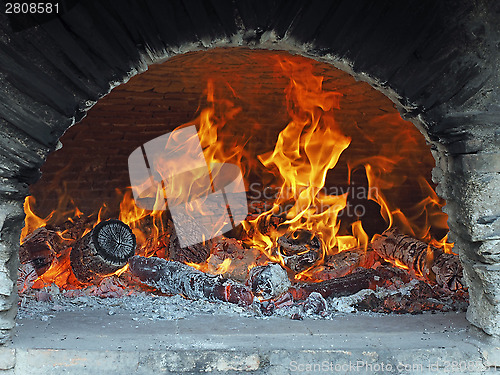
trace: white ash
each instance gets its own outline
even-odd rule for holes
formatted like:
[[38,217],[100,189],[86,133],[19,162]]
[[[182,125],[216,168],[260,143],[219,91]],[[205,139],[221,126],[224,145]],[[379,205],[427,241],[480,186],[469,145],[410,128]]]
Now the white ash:
[[312,292],[307,298],[303,305],[303,310],[305,314],[322,314],[326,312],[328,308],[326,301],[321,294],[317,292]]
[[266,299],[277,297],[286,292],[291,287],[291,283],[288,277],[286,270],[278,263],[270,263],[264,266],[254,266],[249,272],[249,278],[253,293]]
[[396,289],[383,288],[379,288],[375,291],[369,289],[365,289],[358,292],[352,295],[348,296],[331,299],[327,299],[328,305],[328,310],[337,311],[335,312],[351,313],[357,311],[354,306],[358,303],[362,301],[368,294],[373,294],[377,297],[382,299],[390,295],[394,294],[399,293],[403,295],[409,295],[412,289],[418,284],[418,280],[412,279],[411,281],[400,288]]
[[18,320],[29,319],[36,319],[47,320],[52,317],[54,312],[61,311],[88,311],[97,309],[106,310],[109,315],[113,315],[121,311],[126,311],[132,315],[135,320],[176,320],[199,314],[205,314],[235,316],[254,316],[253,312],[237,305],[228,303],[213,303],[203,300],[188,300],[178,295],[172,296],[159,296],[144,292],[133,296],[126,296],[119,298],[102,298],[95,296],[66,297],[62,295],[55,295],[50,302],[46,301],[38,301],[33,297],[25,297],[21,299],[18,315]]
[[[346,313],[351,313],[356,311],[354,306],[368,294],[373,293],[379,298],[396,293],[409,293],[417,282],[413,281],[398,290],[392,290],[381,288],[376,291],[370,290],[363,290],[351,296],[327,299],[327,309],[320,314],[304,312],[302,308],[303,302],[297,302],[292,305],[276,309],[271,317],[263,316],[257,307],[247,308],[225,302],[212,302],[204,300],[189,300],[179,295],[169,296],[151,294],[150,292],[135,292],[131,295],[113,296],[105,298],[98,295],[83,295],[77,296],[60,291],[56,285],[49,286],[40,291],[33,291],[29,294],[24,294],[20,296],[17,320],[21,325],[23,319],[38,319],[45,321],[53,319],[58,311],[91,311],[95,309],[105,309],[110,316],[123,311],[131,314],[134,320],[175,320],[182,319],[196,315],[210,314],[215,315],[250,317],[262,319],[268,319],[272,317],[279,317],[294,318],[298,316],[309,319],[335,319]],[[37,300],[36,293],[40,292],[47,293],[51,296],[48,300]],[[358,314],[373,315],[378,313],[368,312],[358,312]]]

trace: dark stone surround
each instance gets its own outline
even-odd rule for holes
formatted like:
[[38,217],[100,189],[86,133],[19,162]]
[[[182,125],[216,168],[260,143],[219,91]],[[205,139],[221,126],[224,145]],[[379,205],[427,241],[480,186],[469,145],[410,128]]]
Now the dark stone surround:
[[238,46],[286,50],[331,63],[370,83],[390,97],[397,105],[403,117],[414,122],[430,142],[437,165],[433,172],[439,195],[446,199],[452,238],[463,262],[471,296],[468,319],[489,334],[500,335],[500,160],[500,3],[493,1],[446,0],[370,1],[304,1],[282,0],[267,1],[239,0],[132,1],[90,0],[75,3],[60,15],[33,26],[37,21],[6,17],[2,0],[0,19],[0,340],[5,343],[14,324],[17,297],[13,282],[17,277],[17,252],[24,215],[22,205],[30,184],[38,180],[40,167],[49,153],[57,147],[59,137],[71,126],[80,121],[93,104],[118,84],[175,54],[221,46]]

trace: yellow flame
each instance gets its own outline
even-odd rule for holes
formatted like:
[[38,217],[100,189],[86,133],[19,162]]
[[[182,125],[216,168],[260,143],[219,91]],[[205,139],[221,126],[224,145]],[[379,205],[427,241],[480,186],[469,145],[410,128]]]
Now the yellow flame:
[[[341,157],[347,158],[348,184],[353,172],[359,169],[364,170],[368,184],[368,199],[380,205],[380,214],[389,229],[397,225],[401,230],[447,252],[451,252],[453,244],[447,242],[447,235],[439,240],[434,239],[430,228],[447,229],[446,216],[441,209],[445,203],[423,177],[413,179],[425,198],[409,210],[399,207],[394,198],[393,189],[401,187],[411,173],[412,164],[419,156],[413,153],[419,146],[414,134],[400,127],[402,120],[399,114],[379,116],[373,121],[372,129],[377,129],[377,134],[363,134],[368,141],[380,147],[378,155],[360,160],[348,153],[352,135],[335,119],[340,109],[342,93],[324,90],[323,77],[316,75],[312,63],[302,59],[277,55],[274,61],[281,77],[285,77],[288,82],[285,92],[288,117],[285,128],[279,133],[274,149],[255,158],[249,154],[246,147],[258,126],[257,120],[251,119],[246,134],[237,134],[225,125],[235,120],[245,107],[238,104],[236,90],[217,76],[208,79],[204,102],[196,119],[180,126],[195,125],[206,163],[230,163],[238,165],[247,177],[250,168],[261,162],[257,167],[277,176],[278,194],[271,208],[253,220],[243,221],[243,227],[250,237],[246,244],[261,251],[265,256],[263,263],[268,261],[283,262],[281,255],[277,252],[277,239],[285,233],[303,229],[311,231],[321,242],[322,250],[316,265],[322,265],[324,256],[355,248],[368,249],[370,239],[363,225],[363,217],[341,228],[340,213],[347,207],[349,193],[330,195],[324,189],[328,172],[336,167]],[[166,231],[165,197],[184,202],[196,192],[203,191],[201,171],[194,171],[178,178],[175,183],[147,191],[147,197],[155,200],[154,210],[150,211],[139,208],[135,203],[130,189],[124,192],[120,207],[119,219],[131,226],[139,245],[151,244],[145,255],[153,255],[155,245],[161,245],[161,237]],[[46,225],[48,221],[84,216],[76,206],[74,212],[59,210],[72,198],[65,192],[60,197],[57,210],[45,219],[38,217],[33,210],[34,198],[28,197],[25,201],[26,220],[22,235],[22,240],[35,229]],[[62,284],[66,283],[70,274],[69,260],[65,256],[55,262],[44,277],[44,281],[55,280]],[[286,219],[278,228],[259,225],[280,214]],[[217,268],[216,273],[227,273],[236,263],[227,258]],[[169,161],[160,159],[155,167],[161,172]],[[95,225],[105,217],[105,207],[100,208]],[[189,265],[206,272],[208,267],[206,263]],[[187,204],[188,211],[200,211],[192,202]],[[220,95],[221,85],[229,89],[229,95]],[[407,175],[397,172],[403,168],[409,171]],[[305,278],[305,274],[297,274],[296,279]],[[122,274],[126,267],[114,273]],[[219,228],[226,223],[219,222]],[[397,266],[407,268],[402,263]],[[83,235],[91,229],[87,228]]]
[[223,274],[227,273],[232,262],[230,258],[226,258],[222,263],[218,265],[216,270],[215,274]]
[[360,242],[353,236],[337,236],[339,228],[338,213],[346,207],[347,193],[339,196],[328,195],[323,191],[328,171],[336,166],[341,154],[350,144],[350,138],[344,135],[334,118],[334,112],[339,109],[340,93],[324,91],[322,87],[322,77],[315,76],[310,63],[298,63],[288,59],[280,59],[278,62],[283,72],[289,79],[289,85],[285,91],[289,116],[291,120],[279,135],[273,152],[258,156],[264,167],[277,170],[282,182],[281,189],[272,209],[264,213],[254,220],[243,224],[245,229],[252,232],[252,245],[261,248],[269,258],[275,261],[283,261],[275,251],[277,238],[282,234],[278,230],[265,233],[260,231],[259,222],[274,214],[281,213],[282,206],[291,202],[291,207],[286,210],[286,220],[282,225],[292,232],[298,229],[308,229],[317,236],[325,249],[350,249]]

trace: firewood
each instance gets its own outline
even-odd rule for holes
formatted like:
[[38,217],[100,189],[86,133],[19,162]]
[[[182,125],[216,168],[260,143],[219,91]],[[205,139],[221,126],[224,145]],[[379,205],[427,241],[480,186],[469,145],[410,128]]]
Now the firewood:
[[[254,248],[246,248],[240,240],[239,240],[222,236],[212,240],[212,244],[210,252],[210,256],[207,261],[208,268],[207,272],[214,274],[221,273],[221,269],[226,268],[223,274],[226,277],[239,282],[245,282],[248,276],[248,270],[252,266],[263,262],[265,257],[262,252]],[[225,265],[229,260],[229,263],[227,267]]]
[[57,255],[67,246],[64,239],[55,231],[40,227],[24,238],[19,250],[19,257],[21,264],[31,263],[36,272],[39,276],[46,272]]
[[146,239],[144,243],[137,250],[135,254],[145,256],[156,256],[162,258],[169,258],[169,253],[171,249],[172,238],[175,234],[174,226],[172,221],[168,219],[169,220],[164,221],[164,226],[159,234],[153,233],[151,229],[155,225],[153,220],[149,219],[141,228],[145,228],[149,235]]
[[133,275],[138,277],[145,284],[151,286],[164,293],[171,294],[180,294],[187,298],[196,300],[201,299],[205,299],[211,301],[223,301],[248,306],[253,302],[253,294],[249,288],[243,285],[224,278],[219,275],[211,275],[200,271],[192,267],[177,261],[170,261],[155,257],[151,257],[133,256],[129,261],[130,270]]
[[293,232],[288,232],[277,239],[278,248],[277,250],[283,259],[285,265],[297,274],[312,267],[322,255],[322,248],[320,240],[312,233],[306,230],[297,230]]
[[171,220],[167,220],[164,224],[163,231],[158,235],[151,235],[137,251],[137,255],[148,256],[155,256],[184,263],[190,263],[199,264],[205,262],[210,255],[210,251],[212,244],[212,240],[208,240],[203,243],[199,243],[181,248],[179,240],[175,231],[174,225]]
[[385,313],[389,313],[404,314],[408,313],[415,314],[425,311],[465,311],[468,304],[468,295],[465,289],[458,290],[452,293],[443,293],[445,290],[436,285],[432,286],[423,281],[418,281],[408,292],[404,293],[398,292],[380,296],[378,297],[373,294],[367,294],[361,301],[357,302],[355,306],[358,310]]
[[374,289],[382,283],[383,281],[376,270],[361,268],[358,270],[348,275],[338,278],[315,283],[305,284],[299,284],[293,287],[289,290],[295,300],[305,300],[311,293],[316,292],[320,294],[325,298],[346,296],[354,294],[364,289]]
[[129,258],[134,255],[136,244],[135,236],[130,228],[126,224],[119,220],[109,220],[101,222],[97,225],[88,233],[83,237],[73,243],[70,258],[73,272],[78,279],[83,282],[99,283],[104,277],[115,272],[126,265]]
[[288,291],[280,295],[276,298],[269,299],[265,299],[256,304],[260,311],[263,315],[268,316],[272,315],[276,309],[283,308],[289,306],[293,306],[294,302],[292,294]]
[[355,248],[326,256],[322,265],[313,269],[310,278],[316,280],[328,280],[344,276],[350,273],[357,268],[360,267],[370,268],[375,263],[375,259],[379,256],[371,249],[366,250],[359,248]]
[[442,250],[429,245],[424,242],[400,233],[395,227],[374,238],[371,245],[376,252],[382,257],[393,262],[397,261],[408,267],[412,271],[416,274],[422,276],[425,281],[436,284],[444,288],[451,290],[456,290],[463,287],[463,269],[457,255],[446,253]]
[[76,240],[82,237],[87,230],[91,230],[97,220],[97,214],[93,214],[85,217],[84,215],[78,217],[74,217],[67,220],[62,223],[51,223],[47,224],[46,228],[53,231],[62,233],[65,239]]
[[[274,207],[274,203],[265,203],[262,205],[254,201],[249,204],[249,213],[246,220],[248,221],[257,219],[254,225],[249,226],[242,239],[250,240],[255,236],[255,230],[263,234],[269,234],[270,231],[278,229],[286,220],[286,211],[279,206],[274,208],[271,213],[267,211]],[[265,212],[267,212],[265,215],[261,215]]]
[[277,297],[286,292],[291,286],[291,284],[286,271],[280,264],[274,263],[270,263],[264,266],[255,266],[250,271],[247,283],[251,288],[252,292],[257,296],[266,299]]
[[135,254],[143,256],[156,256],[162,258],[168,258],[169,255],[170,239],[171,234],[164,232],[157,236],[152,236],[146,239],[146,240],[137,250]]
[[[164,228],[164,231],[157,236],[152,236],[146,240],[142,246],[137,251],[137,255],[148,256],[156,256],[160,258],[187,263],[201,264],[209,259],[210,255],[214,256],[209,268],[214,272],[218,265],[223,262],[227,257],[234,261],[238,261],[248,263],[247,266],[255,262],[258,257],[261,253],[256,250],[245,248],[241,240],[219,236],[201,243],[181,248],[172,221],[168,220]],[[237,276],[242,281],[247,277],[247,267],[240,268],[244,274]],[[234,267],[239,269],[240,267]]]
[[31,289],[35,283],[39,276],[35,268],[31,262],[24,263],[26,264],[21,264],[18,270],[17,289],[19,294],[25,293]]

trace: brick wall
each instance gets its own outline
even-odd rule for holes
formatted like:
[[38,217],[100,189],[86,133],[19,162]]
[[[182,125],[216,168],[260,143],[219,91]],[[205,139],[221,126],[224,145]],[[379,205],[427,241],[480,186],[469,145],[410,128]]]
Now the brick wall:
[[[199,114],[199,108],[206,105],[205,95],[208,78],[214,79],[216,96],[228,98],[242,109],[224,128],[224,133],[232,135],[230,139],[252,132],[252,137],[246,148],[254,160],[256,155],[272,150],[278,134],[288,122],[284,91],[289,81],[280,70],[275,59],[277,55],[287,56],[297,61],[305,61],[305,58],[283,52],[232,48],[189,53],[171,58],[162,64],[150,66],[148,71],[132,78],[129,82],[117,87],[93,107],[82,121],[68,130],[61,139],[63,148],[51,154],[42,168],[42,179],[31,187],[31,193],[37,199],[36,212],[44,217],[57,207],[58,200],[65,191],[82,211],[88,214],[97,210],[105,202],[110,208],[110,216],[117,209],[120,198],[115,189],[123,190],[129,185],[127,160],[130,153],[140,145],[193,119]],[[406,153],[400,157],[410,156],[414,163],[404,160],[398,164],[400,176],[407,175],[410,167],[412,175],[421,174],[429,180],[434,161],[423,137],[411,123],[402,120],[391,101],[366,83],[357,81],[351,76],[327,64],[309,60],[313,64],[315,74],[324,77],[324,90],[341,92],[340,110],[336,112],[336,119],[346,133],[353,138],[351,145],[344,153],[334,172],[329,174],[329,184],[345,184],[347,174],[346,159],[361,159],[380,153],[385,156],[398,148],[405,147]],[[403,188],[403,203],[412,195],[408,193],[414,183],[410,179]]]

